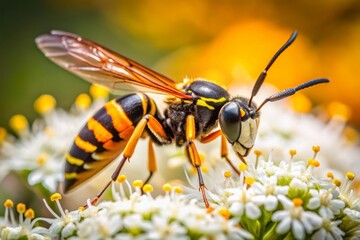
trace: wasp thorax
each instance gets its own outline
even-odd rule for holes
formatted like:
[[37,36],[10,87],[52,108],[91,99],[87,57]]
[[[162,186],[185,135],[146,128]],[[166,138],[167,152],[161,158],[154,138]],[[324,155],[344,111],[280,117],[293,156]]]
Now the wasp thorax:
[[248,103],[247,99],[243,98],[234,98],[229,102],[222,107],[219,114],[219,121],[220,127],[223,133],[227,139],[229,143],[231,143],[234,150],[238,155],[242,156],[246,156],[251,148],[253,147],[257,132],[259,121],[259,113],[256,113],[256,108],[255,104],[250,107],[247,105]]

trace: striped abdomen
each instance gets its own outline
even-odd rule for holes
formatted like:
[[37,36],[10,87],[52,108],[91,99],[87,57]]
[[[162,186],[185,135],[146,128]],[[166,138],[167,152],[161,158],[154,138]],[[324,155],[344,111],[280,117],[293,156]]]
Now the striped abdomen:
[[119,155],[123,150],[135,127],[142,117],[147,114],[154,115],[157,111],[156,106],[153,100],[144,94],[139,93],[127,95],[111,101],[107,103],[92,117],[88,121],[76,137],[74,142],[66,158],[65,173],[65,192],[69,191],[91,177],[102,169]]

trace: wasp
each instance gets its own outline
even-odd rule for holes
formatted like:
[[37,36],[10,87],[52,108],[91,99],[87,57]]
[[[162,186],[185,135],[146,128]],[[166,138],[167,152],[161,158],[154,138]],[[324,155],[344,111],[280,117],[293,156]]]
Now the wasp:
[[[188,159],[197,171],[199,188],[206,207],[210,206],[206,196],[206,189],[201,170],[201,161],[194,140],[206,143],[221,137],[221,156],[237,171],[228,157],[227,142],[231,145],[235,153],[243,162],[253,147],[256,138],[260,116],[260,109],[268,102],[273,102],[288,97],[298,91],[317,84],[329,82],[329,79],[321,78],[312,80],[295,87],[282,90],[267,98],[258,107],[253,101],[264,81],[271,66],[284,50],[292,44],[297,35],[296,30],[280,49],[276,52],[258,78],[255,83],[249,98],[238,96],[233,97],[223,88],[212,82],[201,79],[186,81],[180,84],[126,57],[112,51],[96,43],[75,34],[59,31],[51,31],[51,33],[39,36],[36,40],[37,46],[52,61],[63,68],[92,83],[101,85],[118,94],[128,93],[108,102],[90,118],[77,135],[71,148],[66,157],[64,191],[66,193],[89,179],[121,154],[120,161],[108,182],[92,201],[94,205],[104,192],[118,177],[125,163],[132,157],[139,139],[144,135],[149,136],[148,161],[149,176],[145,180],[146,184],[157,169],[157,163],[154,151],[153,144],[164,145],[174,143],[178,146],[184,146],[186,155]],[[165,95],[166,109],[161,113],[153,99],[147,93],[153,92]]]

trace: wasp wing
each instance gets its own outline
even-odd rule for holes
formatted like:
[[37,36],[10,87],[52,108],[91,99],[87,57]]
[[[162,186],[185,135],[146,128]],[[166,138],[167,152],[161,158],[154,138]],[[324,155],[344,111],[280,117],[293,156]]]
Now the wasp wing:
[[51,33],[39,36],[36,40],[37,47],[51,60],[60,66],[69,71],[92,83],[98,84],[107,87],[114,93],[122,93],[125,91],[133,91],[154,92],[162,94],[167,94],[184,99],[191,99],[191,96],[187,95],[176,87],[176,82],[126,57],[112,51],[98,44],[74,34],[60,31],[51,31]]

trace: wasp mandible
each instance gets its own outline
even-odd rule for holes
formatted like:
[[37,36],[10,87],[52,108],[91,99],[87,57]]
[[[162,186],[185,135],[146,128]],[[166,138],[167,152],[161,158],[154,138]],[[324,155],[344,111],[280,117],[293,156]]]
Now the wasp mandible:
[[[174,142],[178,146],[184,146],[187,158],[197,170],[200,191],[206,207],[210,206],[205,193],[206,187],[202,176],[200,158],[194,140],[196,139],[203,143],[209,142],[219,137],[222,139],[221,156],[236,170],[229,160],[226,142],[230,143],[237,156],[243,161],[253,147],[259,125],[260,109],[268,102],[278,101],[291,95],[300,90],[317,84],[329,82],[326,78],[315,79],[304,83],[296,87],[283,90],[267,98],[258,107],[253,101],[266,77],[269,69],[284,50],[291,45],[297,36],[297,31],[293,33],[283,46],[276,52],[258,78],[254,85],[250,98],[242,97],[232,97],[225,89],[214,83],[200,79],[185,82],[180,86],[174,81],[126,57],[112,51],[98,44],[74,34],[60,31],[53,31],[49,34],[39,36],[36,40],[37,46],[48,58],[63,68],[92,83],[99,84],[108,88],[114,93],[128,91],[133,92],[112,100],[107,103],[87,121],[76,137],[72,146],[66,157],[65,174],[65,192],[74,188],[97,173],[122,153],[120,161],[110,180],[91,202],[95,204],[104,192],[118,176],[126,161],[132,157],[139,138],[146,132],[149,137],[148,169],[149,173],[145,183],[149,181],[156,170],[156,160],[153,148],[153,143],[160,145],[170,144]],[[165,95],[165,100],[167,107],[161,114],[154,101],[146,92],[153,92]],[[219,123],[220,128],[215,130]]]

